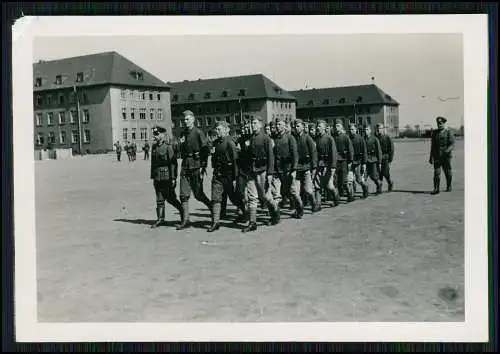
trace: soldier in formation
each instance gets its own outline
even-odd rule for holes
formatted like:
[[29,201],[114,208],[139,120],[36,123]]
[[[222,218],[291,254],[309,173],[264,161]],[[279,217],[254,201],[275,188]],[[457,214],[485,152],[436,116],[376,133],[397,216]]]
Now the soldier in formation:
[[388,184],[388,192],[392,191],[393,187],[393,181],[390,172],[391,164],[393,160],[394,156],[394,144],[391,138],[386,134],[384,124],[378,123],[376,127],[376,136],[379,141],[381,147],[382,155],[382,159],[380,167],[379,176],[381,182],[383,182],[384,177]]

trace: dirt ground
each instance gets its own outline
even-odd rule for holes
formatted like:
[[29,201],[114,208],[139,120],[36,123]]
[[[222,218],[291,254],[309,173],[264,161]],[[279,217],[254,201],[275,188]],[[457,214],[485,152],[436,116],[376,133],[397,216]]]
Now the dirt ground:
[[[199,322],[402,321],[464,321],[464,160],[463,141],[457,141],[454,161],[454,192],[431,196],[433,169],[427,162],[429,142],[396,142],[396,156],[392,169],[395,185],[393,192],[323,210],[312,217],[308,209],[303,220],[291,219],[291,211],[286,210],[280,225],[274,227],[260,226],[257,232],[244,234],[228,220],[220,231],[208,234],[209,213],[201,204],[191,199],[191,218],[196,227],[178,232],[171,226],[180,219],[171,206],[167,208],[168,227],[149,229],[156,216],[153,186],[149,176],[149,163],[139,155],[137,162],[129,163],[125,157],[119,164],[114,155],[76,157],[70,160],[36,162],[36,199],[38,315],[41,322]],[[211,188],[206,180],[207,195]]]

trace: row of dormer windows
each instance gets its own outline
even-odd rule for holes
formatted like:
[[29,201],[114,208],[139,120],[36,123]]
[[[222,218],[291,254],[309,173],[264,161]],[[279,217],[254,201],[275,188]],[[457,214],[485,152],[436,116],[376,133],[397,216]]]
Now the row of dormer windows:
[[[332,105],[336,103],[341,104],[345,104],[349,101],[345,100],[347,99],[343,97],[336,101],[332,99],[326,98],[321,101],[321,104],[326,105]],[[358,96],[354,102],[352,102],[352,104],[357,103],[361,103],[363,102],[363,98],[362,96]],[[314,100],[308,100],[307,103],[308,106],[311,106],[315,104]]]
[[[137,80],[142,81],[144,80],[144,75],[142,71],[134,70],[130,70],[129,74]],[[76,72],[75,82],[80,83],[84,81],[85,80],[84,73],[85,72]],[[64,78],[62,74],[59,74],[55,76],[55,80],[53,83],[57,85],[62,85],[65,77]],[[43,78],[41,77],[36,77],[35,80],[35,87],[41,87],[43,84]]]
[[[203,94],[203,99],[213,99],[218,97],[223,98],[228,98],[230,95],[230,90],[223,90],[218,96],[217,93],[212,91],[208,91]],[[237,97],[246,97],[247,95],[247,89],[242,88],[238,92]],[[188,102],[189,101],[193,101],[197,99],[197,93],[189,93],[187,97]],[[180,95],[178,94],[174,94],[172,98],[172,102],[176,102],[180,100]]]

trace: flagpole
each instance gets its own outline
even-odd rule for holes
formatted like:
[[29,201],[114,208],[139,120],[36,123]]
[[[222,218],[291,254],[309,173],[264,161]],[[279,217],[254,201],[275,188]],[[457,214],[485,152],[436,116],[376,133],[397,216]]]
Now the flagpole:
[[79,100],[78,93],[76,89],[76,85],[73,86],[76,99],[77,107],[77,111],[78,131],[78,135],[79,151],[80,155],[83,155],[82,134],[82,128],[80,110],[80,105]]

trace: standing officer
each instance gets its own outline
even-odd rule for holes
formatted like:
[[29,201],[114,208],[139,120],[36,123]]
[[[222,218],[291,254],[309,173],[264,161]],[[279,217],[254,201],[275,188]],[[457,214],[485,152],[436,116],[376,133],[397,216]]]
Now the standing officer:
[[252,130],[253,134],[250,140],[249,146],[251,157],[246,163],[250,165],[246,185],[247,207],[249,214],[249,224],[241,231],[246,232],[257,230],[256,216],[259,197],[263,198],[269,210],[271,217],[270,224],[275,226],[279,221],[279,217],[278,207],[274,202],[270,187],[272,184],[274,172],[274,156],[271,139],[262,132],[262,118],[258,116],[254,116],[251,122]]
[[[317,161],[317,154],[316,147],[313,140],[310,135],[306,133],[304,124],[301,119],[296,119],[294,122],[295,138],[297,143],[298,161],[296,178],[294,182],[297,184],[296,189],[303,191],[304,198],[300,195],[304,205],[307,198],[310,202],[313,214],[318,211],[318,207],[315,196],[312,178],[316,173]],[[298,217],[298,218],[302,218],[302,212]]]
[[431,194],[435,195],[440,193],[440,185],[441,167],[442,167],[445,175],[447,187],[446,191],[451,193],[452,187],[452,169],[451,165],[452,153],[455,143],[455,139],[453,135],[446,125],[447,120],[443,117],[436,117],[437,129],[432,131],[431,142],[431,146],[429,163],[434,165],[434,189]]
[[119,162],[121,161],[122,147],[119,141],[118,141],[114,144],[116,148],[117,160]]
[[143,146],[144,156],[144,160],[149,160],[149,154],[150,146],[147,140]]
[[185,129],[182,133],[179,142],[179,147],[182,160],[180,179],[180,197],[182,204],[184,218],[177,229],[181,230],[189,227],[189,202],[191,191],[196,199],[206,205],[211,212],[211,202],[203,190],[203,175],[206,174],[207,161],[210,153],[207,140],[203,132],[194,126],[195,118],[192,111],[187,110],[183,112],[184,117]]
[[224,120],[217,123],[216,132],[217,138],[214,142],[214,150],[212,157],[213,176],[211,185],[212,201],[212,226],[206,231],[211,232],[220,229],[220,217],[222,197],[229,197],[230,201],[244,214],[245,208],[241,194],[236,193],[234,184],[238,176],[237,154],[237,150],[233,140],[229,135],[229,126]]
[[177,157],[173,147],[165,135],[166,129],[160,126],[156,126],[152,129],[154,140],[152,151],[151,168],[151,173],[150,178],[153,179],[153,183],[156,195],[156,209],[157,221],[151,227],[155,228],[162,225],[165,221],[165,200],[179,211],[182,220],[184,219],[182,207],[175,193],[178,166]]
[[394,144],[391,138],[385,133],[385,129],[383,123],[378,123],[377,126],[376,136],[379,140],[381,148],[382,154],[382,158],[380,174],[379,178],[382,183],[384,176],[388,184],[388,192],[392,191],[393,187],[393,181],[390,174],[390,169],[394,156]]
[[316,146],[318,159],[317,170],[316,174],[313,179],[315,187],[315,196],[318,207],[317,209],[321,211],[321,205],[322,199],[321,192],[324,188],[333,198],[333,206],[338,206],[340,197],[338,191],[334,184],[334,178],[336,170],[338,155],[334,138],[326,133],[326,129],[327,123],[323,120],[317,120],[317,130]]
[[353,161],[351,171],[354,176],[355,181],[353,179],[353,193],[355,190],[355,182],[356,182],[361,185],[363,193],[363,198],[367,198],[368,194],[368,190],[364,176],[365,176],[367,159],[367,148],[365,139],[361,135],[357,133],[358,129],[356,124],[352,123],[351,122],[349,136],[353,146]]
[[[280,205],[281,198],[291,196],[296,210],[295,217],[300,219],[303,214],[303,205],[300,196],[299,190],[295,182],[298,160],[297,144],[295,139],[292,134],[287,133],[286,123],[283,117],[276,120],[277,133],[274,150],[275,156],[274,176],[272,184],[272,191],[275,204]],[[278,221],[280,212],[278,208]]]
[[137,146],[134,140],[131,144],[132,160],[133,161],[137,160],[136,159],[137,150]]
[[379,172],[381,169],[382,153],[380,145],[378,138],[372,135],[372,130],[370,125],[366,125],[365,130],[365,134],[367,153],[367,166],[366,173],[369,177],[376,185],[376,194],[381,194],[382,185],[379,179]]
[[351,169],[354,155],[353,146],[351,141],[345,132],[342,120],[338,119],[335,126],[336,130],[335,141],[338,155],[337,162],[337,174],[336,174],[338,186],[341,195],[343,195],[342,190],[346,193],[348,202],[353,200],[352,182],[349,173]]

